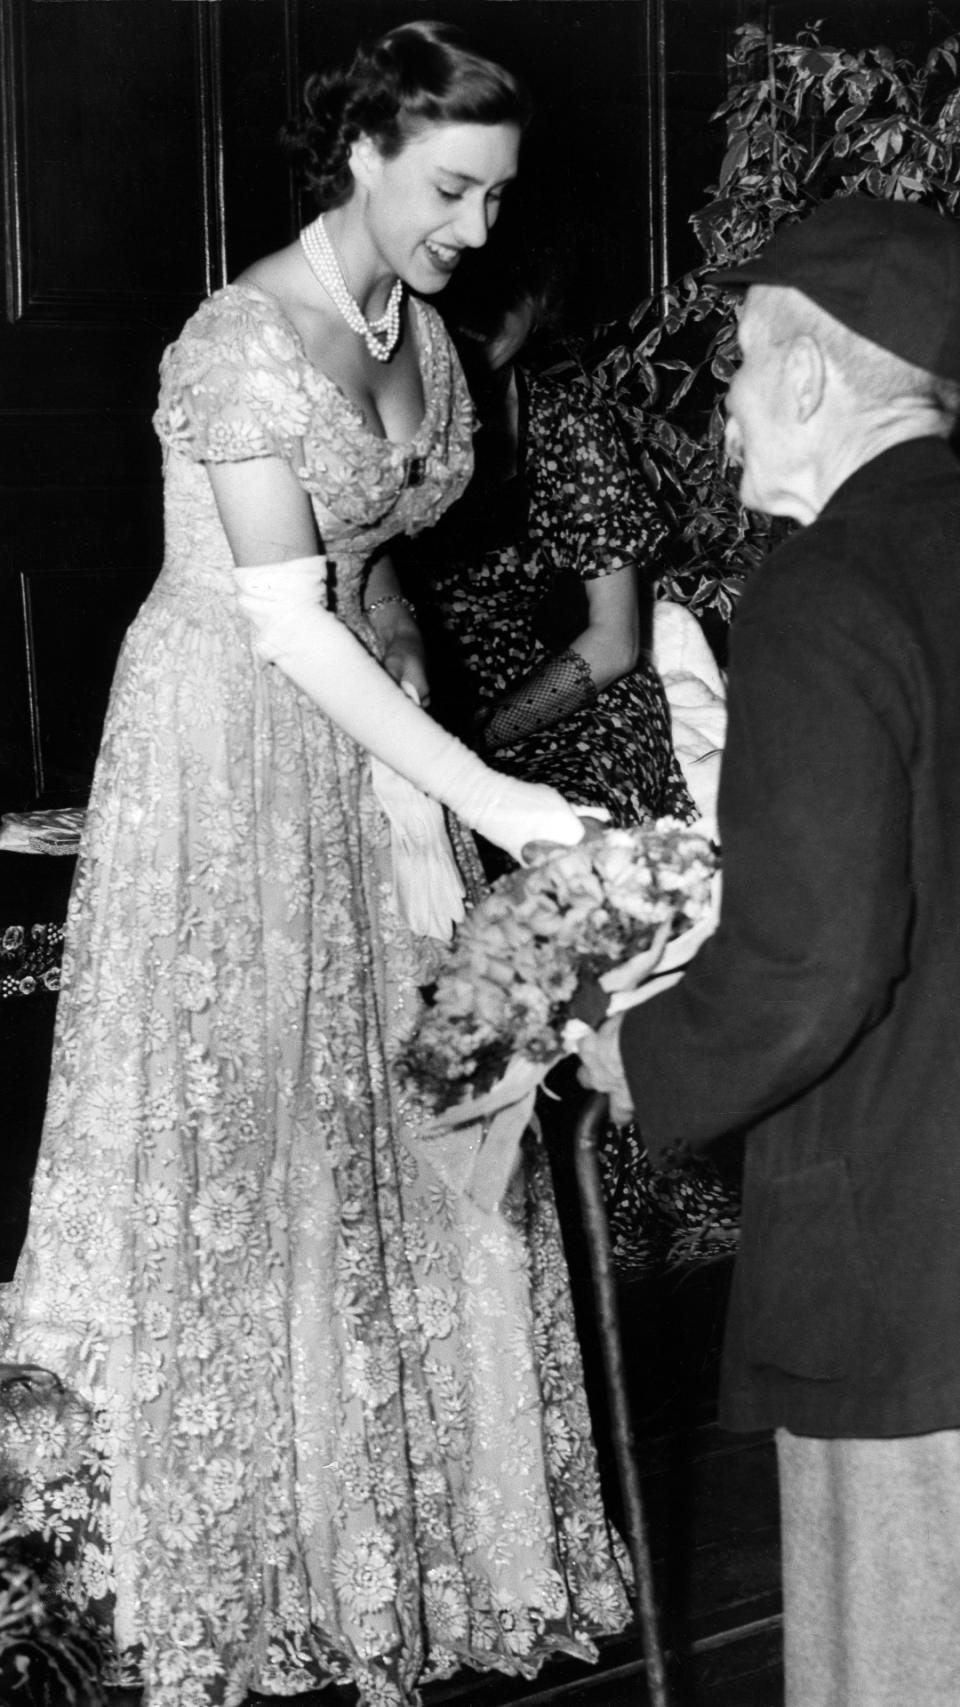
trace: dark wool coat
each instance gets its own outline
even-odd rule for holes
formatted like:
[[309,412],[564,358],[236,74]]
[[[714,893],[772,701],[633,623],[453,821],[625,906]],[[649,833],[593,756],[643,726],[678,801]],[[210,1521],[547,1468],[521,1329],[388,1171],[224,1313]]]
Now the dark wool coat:
[[944,442],[924,437],[886,451],[847,479],[812,525],[794,535],[765,562],[745,593],[732,633],[728,734],[719,799],[724,882],[721,924],[677,987],[626,1014],[621,1037],[625,1068],[651,1155],[748,1129],[742,1239],[727,1326],[720,1421],[735,1430],[779,1426],[814,1436],[896,1436],[960,1426],[960,467]]

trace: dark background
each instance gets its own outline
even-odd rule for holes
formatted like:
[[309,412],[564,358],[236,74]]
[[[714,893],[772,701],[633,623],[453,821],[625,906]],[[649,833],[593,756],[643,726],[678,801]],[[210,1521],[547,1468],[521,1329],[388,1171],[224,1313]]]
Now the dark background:
[[562,255],[572,316],[583,326],[626,314],[642,296],[699,258],[688,223],[723,155],[722,127],[708,122],[725,91],[725,52],[736,25],[770,15],[781,38],[814,16],[826,17],[825,35],[852,47],[878,42],[912,50],[941,38],[950,26],[943,9],[924,0],[812,0],[543,0],[0,0],[0,115],[3,127],[3,317],[0,321],[0,810],[85,800],[117,647],[162,560],[160,459],[150,424],[161,351],[200,300],[259,255],[289,240],[304,216],[275,139],[310,69],[348,54],[357,40],[419,15],[451,18],[478,33],[532,84],[539,109],[524,150],[522,197],[514,211]]

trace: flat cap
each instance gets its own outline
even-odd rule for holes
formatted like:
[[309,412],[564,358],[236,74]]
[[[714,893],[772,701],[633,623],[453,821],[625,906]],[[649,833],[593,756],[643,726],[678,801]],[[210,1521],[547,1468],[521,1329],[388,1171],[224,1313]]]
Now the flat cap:
[[796,288],[852,331],[918,367],[943,378],[960,381],[960,222],[918,204],[856,196],[835,196],[804,219],[782,223],[757,257],[741,266],[710,274],[710,283],[743,288],[753,283]]

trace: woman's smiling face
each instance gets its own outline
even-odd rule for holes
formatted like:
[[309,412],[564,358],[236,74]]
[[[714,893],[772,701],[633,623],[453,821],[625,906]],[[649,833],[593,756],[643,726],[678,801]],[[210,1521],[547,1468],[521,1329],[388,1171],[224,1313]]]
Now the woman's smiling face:
[[482,247],[495,223],[504,191],[516,175],[521,130],[512,124],[428,124],[416,131],[398,154],[386,159],[369,138],[355,145],[355,175],[366,192],[366,219],[369,234],[385,266],[418,292],[431,295],[445,287],[465,249]]

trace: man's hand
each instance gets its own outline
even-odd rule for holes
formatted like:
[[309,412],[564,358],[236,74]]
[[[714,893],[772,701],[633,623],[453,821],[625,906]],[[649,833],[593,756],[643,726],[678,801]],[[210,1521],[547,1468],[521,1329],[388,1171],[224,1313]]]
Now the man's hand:
[[582,1063],[578,1073],[579,1082],[588,1088],[604,1093],[610,1098],[610,1116],[616,1123],[621,1124],[633,1118],[634,1110],[623,1067],[620,1051],[620,1032],[621,1020],[619,1016],[603,1023],[598,1030],[586,1032],[576,1045]]
[[648,948],[635,955],[626,961],[612,967],[599,977],[600,987],[609,995],[633,992],[648,980],[662,959],[671,935],[672,921],[667,919],[657,929]]

